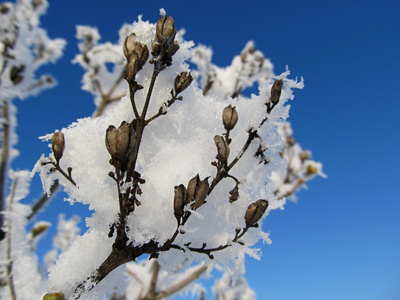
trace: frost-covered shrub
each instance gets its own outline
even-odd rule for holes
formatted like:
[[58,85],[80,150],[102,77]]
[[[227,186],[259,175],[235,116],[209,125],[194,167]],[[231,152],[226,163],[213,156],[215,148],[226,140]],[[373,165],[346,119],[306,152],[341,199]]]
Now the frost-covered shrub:
[[[50,268],[48,292],[63,292],[67,298],[90,297],[109,289],[113,283],[103,284],[102,280],[113,271],[121,272],[120,265],[147,255],[158,259],[161,269],[172,273],[177,265],[189,265],[202,260],[210,269],[217,264],[226,267],[232,274],[232,278],[239,278],[244,272],[245,254],[258,259],[260,254],[254,246],[260,239],[269,244],[268,234],[262,231],[262,219],[273,209],[282,208],[286,201],[276,193],[278,188],[272,179],[287,172],[287,161],[282,153],[285,143],[280,129],[286,125],[289,108],[287,102],[293,98],[292,88],[303,88],[303,82],[290,79],[288,70],[278,75],[273,74],[272,65],[250,42],[239,57],[235,57],[230,67],[222,69],[211,64],[210,50],[204,47],[194,48],[193,42],[186,41],[175,28],[173,19],[164,13],[156,25],[140,20],[132,25],[122,47],[125,63],[123,76],[128,93],[97,117],[82,119],[59,131],[44,138],[52,141],[53,153],[40,159],[36,168],[41,175],[44,188],[47,192],[56,179],[68,194],[70,201],[86,204],[95,212],[85,221],[89,229],[61,254],[56,264]],[[87,28],[79,27],[78,36],[84,41],[79,45],[83,54],[75,59],[88,70],[84,78],[84,90],[96,90],[95,85],[107,80],[101,75],[104,69],[90,77],[91,63],[101,67],[109,59],[109,55],[91,56],[91,49],[98,47],[99,34]],[[259,83],[259,93],[248,98],[240,93],[255,82]],[[190,61],[198,65],[198,71],[192,72],[189,68]],[[102,53],[110,53],[116,48],[109,44]],[[202,87],[194,78],[194,74],[201,79]],[[96,102],[99,106],[102,98],[100,94]],[[112,61],[116,64],[121,61],[121,57]],[[320,169],[314,168],[312,174],[316,174]]]
[[[93,117],[81,119],[42,138],[51,142],[51,153],[40,158],[32,173],[39,172],[46,193],[32,208],[19,202],[28,192],[29,172],[9,172],[11,191],[4,208],[6,241],[0,245],[2,263],[0,271],[1,296],[5,299],[39,299],[47,292],[45,299],[159,299],[168,297],[179,291],[203,294],[205,289],[194,280],[216,268],[224,274],[221,280],[217,280],[213,290],[216,299],[254,299],[255,295],[244,278],[246,254],[259,260],[261,252],[254,246],[259,240],[270,243],[268,233],[262,232],[262,222],[271,210],[283,208],[287,197],[293,197],[296,191],[315,175],[323,175],[320,164],[310,160],[310,151],[303,151],[293,138],[291,128],[287,120],[289,109],[288,101],[293,99],[292,89],[303,87],[303,80],[292,80],[288,69],[278,75],[274,73],[272,64],[250,41],[228,67],[222,68],[212,64],[212,49],[184,40],[183,33],[175,28],[174,20],[162,10],[160,19],[155,25],[140,19],[132,25],[122,25],[118,44],[101,43],[98,30],[85,26],[76,26],[80,52],[73,61],[85,69],[82,89],[93,94],[96,107]],[[35,70],[44,63],[55,60],[61,55],[64,40],[50,40],[39,26],[39,18],[49,4],[43,0],[27,1],[0,4],[0,12],[5,22],[0,25],[0,33],[2,50],[0,92],[3,108],[2,172],[16,154],[15,116],[16,110],[11,101],[15,97],[26,97],[54,84],[50,76],[35,79]],[[35,252],[36,245],[50,224],[46,222],[37,222],[29,233],[25,232],[26,224],[60,185],[68,195],[68,202],[86,204],[94,213],[85,221],[88,229],[81,237],[77,218],[66,219],[61,214],[54,239],[54,248],[43,257],[50,275],[40,269]],[[245,97],[243,91],[257,84],[258,94]],[[3,189],[6,180],[0,181]]]

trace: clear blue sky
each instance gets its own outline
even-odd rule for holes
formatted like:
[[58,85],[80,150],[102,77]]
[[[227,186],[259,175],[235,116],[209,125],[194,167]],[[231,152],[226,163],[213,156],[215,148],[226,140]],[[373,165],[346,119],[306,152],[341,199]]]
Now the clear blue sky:
[[[49,151],[36,137],[66,126],[77,118],[91,115],[94,108],[91,96],[80,90],[81,68],[69,63],[77,52],[75,36],[75,24],[97,26],[105,42],[118,40],[117,32],[123,22],[130,23],[137,19],[138,14],[155,23],[159,17],[159,8],[163,7],[176,20],[176,26],[187,30],[186,39],[214,47],[214,63],[222,66],[229,64],[233,56],[239,53],[248,40],[254,40],[257,47],[274,63],[276,72],[281,73],[288,64],[294,76],[304,76],[305,90],[296,91],[290,117],[297,141],[305,148],[312,150],[315,159],[323,162],[328,179],[317,179],[309,184],[309,190],[301,191],[298,204],[289,203],[284,211],[273,211],[264,223],[264,228],[271,233],[272,245],[263,247],[263,256],[260,262],[248,259],[247,278],[260,299],[288,300],[333,299],[393,300],[400,299],[400,201],[398,183],[400,166],[399,159],[400,136],[397,122],[400,109],[399,75],[400,63],[400,4],[398,0],[320,1],[182,1],[71,0],[67,1],[52,1],[48,13],[41,21],[51,37],[64,37],[68,42],[64,58],[55,67],[49,66],[45,71],[52,73],[60,83],[55,89],[42,93],[38,98],[19,103],[19,129],[21,157],[12,164],[16,168],[30,168],[43,152]],[[41,214],[36,219],[55,218],[55,210],[60,209],[70,214],[70,208],[59,199],[55,199],[48,207],[49,214]],[[32,199],[40,194],[40,183],[35,179]]]

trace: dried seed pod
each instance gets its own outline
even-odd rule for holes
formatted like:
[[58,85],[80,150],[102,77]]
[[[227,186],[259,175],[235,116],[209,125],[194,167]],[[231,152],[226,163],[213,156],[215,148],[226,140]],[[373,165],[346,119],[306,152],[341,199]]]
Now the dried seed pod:
[[237,200],[238,200],[239,196],[239,188],[237,184],[235,186],[229,193],[231,196],[229,198],[229,202],[232,203]]
[[[147,46],[142,44],[139,42],[134,41],[134,42],[129,43],[129,48],[126,41],[124,47],[124,53],[129,54],[127,58],[128,59],[127,70],[126,78],[128,82],[133,82],[137,73],[144,65],[148,59],[149,53]],[[132,35],[131,35],[126,39],[128,40]]]
[[280,98],[283,85],[283,80],[281,79],[276,79],[271,89],[271,93],[270,100],[275,106],[278,103]]
[[52,137],[52,151],[57,162],[60,160],[63,154],[65,146],[65,142],[64,135],[63,133],[58,131],[59,132],[54,133]]
[[226,163],[229,155],[230,153],[230,148],[227,142],[224,137],[220,136],[221,135],[217,135],[214,137],[214,141],[217,147],[218,154],[216,158],[220,161],[224,163]]
[[201,180],[196,190],[195,201],[196,202],[192,205],[192,209],[196,209],[202,205],[203,205],[204,202],[207,196],[209,189],[209,187],[208,178],[205,178],[202,182]]
[[171,16],[167,17],[164,14],[158,21],[156,25],[156,39],[162,44],[166,43],[171,44],[173,43],[175,36],[177,31],[174,25],[174,20]]
[[245,222],[247,227],[250,227],[255,225],[261,218],[265,212],[268,206],[268,201],[263,199],[260,199],[248,206],[245,216]]
[[222,117],[224,126],[227,131],[232,130],[237,123],[238,121],[238,113],[236,109],[230,105],[224,108]]
[[207,196],[209,189],[208,177],[203,180],[204,181],[200,180],[200,179],[198,174],[190,180],[188,184],[187,195],[187,202],[189,203],[194,202],[191,206],[192,209],[196,209],[202,205]]
[[293,136],[289,136],[287,139],[287,144],[291,146],[294,146],[295,144],[295,140]]
[[187,191],[184,185],[182,184],[178,186],[175,186],[174,190],[175,194],[174,199],[174,213],[179,223],[180,218],[183,216],[184,212],[184,208],[186,204],[187,200]]
[[151,54],[156,57],[156,56],[160,55],[161,51],[161,47],[160,44],[156,43],[153,43],[152,46],[152,50]]
[[199,174],[196,175],[196,176],[189,180],[187,191],[187,202],[190,203],[194,201],[195,199],[196,188],[198,184],[199,180],[200,182]]
[[185,72],[183,72],[176,76],[174,86],[176,94],[179,94],[189,86],[193,80],[193,75],[192,77],[191,73]]
[[136,41],[135,42],[136,37],[135,33],[131,33],[130,35],[126,37],[123,47],[123,52],[126,58],[128,59],[130,55],[134,52]]
[[23,79],[24,78],[22,74],[25,69],[25,66],[23,65],[19,66],[13,66],[10,70],[10,79],[14,85],[16,85],[20,83]]
[[129,148],[130,144],[131,130],[130,126],[127,122],[123,121],[117,130],[112,124],[107,128],[106,135],[106,139],[105,141],[106,147],[113,159],[121,160],[125,159],[128,153]]
[[310,157],[310,152],[308,151],[302,151],[304,152],[300,152],[299,157],[301,160],[303,162],[309,159]]

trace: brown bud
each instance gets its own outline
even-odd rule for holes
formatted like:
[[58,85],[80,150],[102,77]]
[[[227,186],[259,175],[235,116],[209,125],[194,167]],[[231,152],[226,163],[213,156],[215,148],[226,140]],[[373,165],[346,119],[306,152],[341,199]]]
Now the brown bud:
[[287,139],[287,143],[291,146],[295,145],[295,140],[293,136],[289,136]]
[[182,185],[176,186],[175,186],[174,190],[175,194],[174,199],[174,211],[175,217],[177,218],[178,222],[183,215],[184,213],[184,208],[187,203],[187,191],[184,185],[180,184]]
[[224,126],[227,131],[232,130],[237,123],[238,121],[238,113],[236,109],[230,105],[229,104],[223,111],[223,115],[222,117]]
[[303,162],[309,159],[310,157],[310,152],[308,151],[304,151],[300,153],[299,156],[299,157],[301,160]]
[[272,103],[276,105],[279,101],[280,98],[283,85],[283,80],[281,79],[276,79],[271,89],[271,93],[270,100]]
[[54,133],[52,137],[52,151],[57,162],[60,160],[63,154],[65,146],[64,134],[63,133],[58,131],[59,132]]
[[237,200],[238,200],[239,196],[239,188],[237,184],[229,193],[231,196],[229,198],[229,202],[232,203]]
[[130,126],[127,122],[123,121],[117,130],[112,124],[107,128],[105,141],[106,147],[113,159],[122,160],[127,156],[130,144],[131,130]]
[[[127,68],[127,74],[126,78],[128,82],[132,82],[134,80],[137,73],[144,65],[148,59],[149,53],[147,46],[142,44],[139,42],[134,41],[130,43],[125,42],[124,47],[124,53],[129,54],[127,57],[128,61]],[[125,40],[127,41],[131,38],[132,34]]]
[[204,181],[200,180],[200,179],[198,174],[190,180],[188,184],[187,194],[187,198],[189,203],[194,202],[191,207],[192,209],[196,209],[202,205],[207,196],[209,189],[208,177],[203,180]]
[[217,135],[214,137],[214,141],[217,147],[218,155],[217,154],[217,159],[224,163],[226,163],[229,155],[230,153],[230,148],[227,142],[224,137],[220,136],[221,135]]
[[160,55],[161,49],[161,48],[160,44],[157,43],[153,43],[152,46],[152,50],[151,54],[156,57],[156,56]]
[[7,14],[9,12],[10,8],[9,4],[7,3],[2,2],[1,4],[0,2],[0,13],[3,14]]
[[43,1],[41,0],[33,0],[32,3],[32,5],[35,9],[40,6],[43,5]]
[[255,202],[249,205],[246,212],[245,217],[246,226],[249,227],[254,226],[261,218],[265,212],[268,207],[268,201],[263,199],[260,199]]
[[174,43],[173,42],[169,48],[169,52],[172,57],[178,50],[179,50],[180,46],[178,42],[176,40]]
[[23,65],[19,66],[13,66],[10,70],[10,79],[14,85],[16,85],[20,83],[23,79],[24,78],[22,74],[25,69],[25,66]]
[[123,51],[126,58],[130,58],[128,57],[133,53],[136,46],[136,40],[135,42],[136,37],[135,33],[131,33],[130,35],[126,37],[123,47]]
[[192,74],[187,72],[183,72],[176,76],[174,86],[176,94],[178,94],[185,90],[191,83],[193,80],[193,76],[191,75]]
[[158,21],[156,25],[156,38],[161,44],[165,43],[172,44],[174,40],[177,31],[174,25],[174,20],[171,16],[167,17],[164,14]]

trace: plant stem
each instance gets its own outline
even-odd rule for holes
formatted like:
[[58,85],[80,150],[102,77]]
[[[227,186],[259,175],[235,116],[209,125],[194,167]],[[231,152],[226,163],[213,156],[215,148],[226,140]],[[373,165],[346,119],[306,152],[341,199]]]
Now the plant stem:
[[[2,127],[2,141],[1,154],[0,177],[0,210],[3,211],[5,210],[4,196],[6,181],[6,171],[8,167],[9,151],[9,116],[8,109],[9,109],[7,101],[3,101],[2,106],[2,120],[3,118]],[[3,240],[5,236],[5,232],[3,231],[4,219],[3,214],[0,214],[0,240]]]
[[[10,289],[10,299],[12,300],[17,300],[13,277],[13,262],[11,252],[12,248],[11,243],[11,219],[9,218],[7,222],[7,251],[6,255],[7,263],[7,271],[8,285]],[[8,204],[8,213],[11,214],[12,210],[12,205],[13,205],[16,187],[19,178],[15,178],[12,184],[9,203]]]

